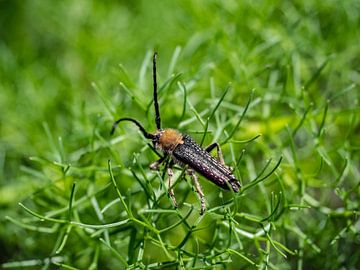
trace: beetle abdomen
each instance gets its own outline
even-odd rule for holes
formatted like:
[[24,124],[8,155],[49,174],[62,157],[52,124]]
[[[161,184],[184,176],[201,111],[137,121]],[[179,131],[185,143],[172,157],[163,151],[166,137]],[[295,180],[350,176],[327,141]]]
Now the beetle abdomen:
[[231,186],[234,192],[238,192],[240,188],[240,183],[226,166],[222,164],[216,159],[203,149],[188,135],[183,135],[183,143],[178,145],[177,146],[172,153],[176,161],[189,166],[191,168],[209,180],[213,182],[217,185],[224,189],[229,190],[229,186]]

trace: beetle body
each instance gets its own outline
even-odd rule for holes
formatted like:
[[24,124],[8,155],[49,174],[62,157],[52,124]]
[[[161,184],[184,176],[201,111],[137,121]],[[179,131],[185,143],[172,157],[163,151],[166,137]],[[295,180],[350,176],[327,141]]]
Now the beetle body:
[[238,192],[240,188],[239,182],[232,173],[230,169],[212,156],[206,150],[202,148],[188,135],[184,135],[173,129],[166,129],[158,132],[158,137],[154,143],[157,148],[170,155],[174,161],[181,166],[187,166],[203,176],[220,187],[227,190],[231,187],[234,192]]
[[221,163],[198,145],[190,136],[184,134],[183,139],[184,143],[177,146],[174,151],[172,155],[176,161],[180,162],[180,164],[185,164],[206,178],[220,187],[227,190],[231,187],[234,192],[239,192],[240,186],[239,182],[232,173],[228,167]]
[[[190,175],[195,185],[196,191],[198,192],[201,202],[201,209],[200,213],[203,214],[206,208],[204,195],[195,173],[196,172],[200,174],[218,186],[226,190],[233,190],[233,192],[239,192],[240,188],[240,183],[233,174],[229,167],[225,165],[221,152],[220,147],[218,143],[214,143],[204,149],[192,139],[189,135],[183,134],[174,129],[161,129],[161,124],[159,108],[157,96],[156,65],[156,52],[153,58],[153,77],[155,117],[155,121],[157,129],[154,133],[148,133],[138,121],[132,118],[119,118],[113,125],[111,132],[113,134],[118,124],[123,121],[129,121],[138,126],[144,137],[151,140],[155,148],[161,150],[165,155],[150,165],[150,169],[157,169],[165,160],[172,159],[167,169],[169,180],[169,196],[172,200],[175,207],[177,207],[176,201],[172,187],[172,180],[173,172],[171,167],[176,163],[185,168],[188,175]],[[209,152],[216,147],[217,149],[217,159],[212,156]]]

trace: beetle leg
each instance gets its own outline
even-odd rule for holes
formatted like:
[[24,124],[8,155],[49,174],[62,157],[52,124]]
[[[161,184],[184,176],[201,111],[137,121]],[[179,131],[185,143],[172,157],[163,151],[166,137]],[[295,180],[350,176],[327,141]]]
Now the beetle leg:
[[178,207],[174,193],[173,189],[172,187],[174,183],[173,182],[173,171],[171,167],[169,167],[167,168],[168,178],[168,195],[171,199],[175,208],[177,208]]
[[149,167],[152,170],[157,170],[162,163],[166,160],[167,156],[168,155],[165,155],[156,161],[150,164]]
[[197,192],[200,198],[201,206],[200,216],[204,214],[206,209],[205,198],[204,194],[202,190],[202,188],[199,182],[194,170],[190,169],[188,169],[187,172],[187,174],[191,177],[193,181]]

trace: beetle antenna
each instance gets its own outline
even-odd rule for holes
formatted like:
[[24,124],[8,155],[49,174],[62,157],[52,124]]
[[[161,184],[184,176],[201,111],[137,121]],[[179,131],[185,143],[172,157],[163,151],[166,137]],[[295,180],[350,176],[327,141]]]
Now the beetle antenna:
[[154,97],[155,115],[155,120],[157,129],[160,130],[161,128],[161,122],[159,108],[157,92],[157,81],[156,68],[156,64],[157,52],[155,52],[153,56],[153,83]]
[[145,138],[149,139],[153,139],[156,137],[152,134],[147,132],[144,128],[137,120],[130,118],[121,118],[114,122],[114,123],[111,130],[110,135],[113,135],[114,132],[119,123],[123,121],[128,121],[132,122],[139,127],[140,130],[143,134]]

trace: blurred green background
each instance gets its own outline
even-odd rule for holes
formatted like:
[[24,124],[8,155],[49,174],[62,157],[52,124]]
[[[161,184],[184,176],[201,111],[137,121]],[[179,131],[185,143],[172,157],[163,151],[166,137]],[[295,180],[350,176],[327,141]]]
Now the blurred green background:
[[[244,185],[254,178],[269,158],[274,158],[271,168],[282,155],[283,162],[269,182],[261,183],[237,198],[241,207],[235,216],[238,228],[252,233],[269,223],[272,229],[262,238],[247,238],[239,233],[237,243],[229,243],[225,259],[217,254],[225,246],[218,237],[213,246],[202,253],[201,262],[187,264],[186,259],[195,257],[186,253],[186,249],[196,250],[196,243],[214,234],[213,230],[206,231],[206,224],[220,224],[227,216],[209,216],[204,225],[205,233],[193,237],[186,248],[171,249],[167,244],[161,246],[178,255],[159,255],[156,247],[145,249],[143,258],[138,253],[147,234],[143,232],[132,238],[138,245],[125,238],[133,232],[123,228],[111,233],[115,248],[133,268],[143,268],[147,265],[162,268],[161,261],[171,261],[172,267],[235,269],[245,268],[316,269],[355,269],[360,267],[360,224],[359,215],[360,187],[359,150],[360,118],[359,95],[360,71],[360,5],[359,1],[136,1],[1,1],[0,6],[0,203],[1,213],[0,242],[2,267],[47,268],[55,267],[41,260],[57,255],[68,267],[112,269],[120,265],[112,253],[93,236],[89,237],[84,230],[72,231],[63,251],[55,254],[66,229],[55,222],[50,234],[35,229],[45,225],[18,206],[19,202],[45,216],[68,206],[72,184],[78,182],[76,199],[81,198],[93,205],[89,194],[95,193],[101,207],[116,199],[107,170],[107,160],[111,159],[123,194],[139,186],[130,171],[123,172],[120,167],[133,167],[147,175],[155,175],[146,168],[156,156],[144,148],[146,144],[132,126],[124,125],[113,139],[108,134],[112,122],[119,116],[131,116],[142,122],[148,130],[154,130],[151,85],[151,54],[155,49],[158,53],[159,85],[165,85],[160,95],[163,126],[184,129],[200,142],[203,130],[194,110],[205,120],[229,83],[231,87],[210,127],[205,143],[225,139],[224,130],[229,133],[236,124],[254,88],[254,96],[250,107],[233,140],[247,140],[261,134],[261,138],[249,143],[224,145],[225,158],[232,166],[243,148],[247,151],[239,166],[238,173]],[[215,207],[221,190],[201,179],[210,208]],[[98,224],[94,212],[78,209],[85,223]],[[123,220],[122,209],[115,209],[107,215],[107,223]],[[175,236],[163,235],[163,243],[173,243],[175,238],[182,239],[187,231],[174,230]],[[271,212],[276,197],[282,199],[275,218],[259,222]],[[288,248],[282,250],[286,257],[275,249],[271,242],[272,238]],[[182,84],[186,86],[188,105],[184,115]],[[175,189],[181,198],[190,188],[179,184]],[[255,264],[251,263],[238,254],[230,253],[229,249],[238,251]],[[171,226],[171,216],[162,225]],[[135,212],[144,207],[134,203]],[[138,199],[145,204],[145,192]],[[65,170],[68,163],[76,169]],[[220,128],[222,122],[228,123],[224,129]],[[196,198],[192,203],[198,209]]]

